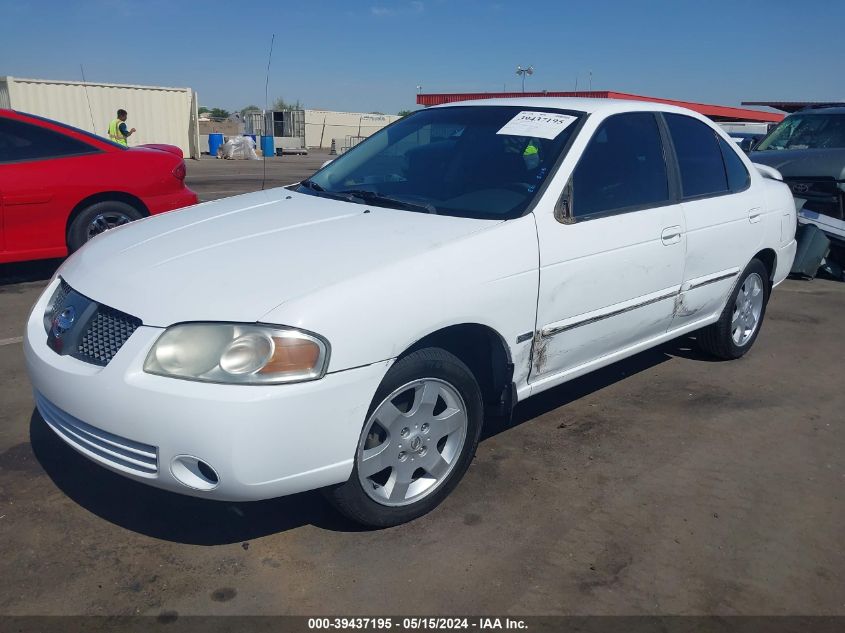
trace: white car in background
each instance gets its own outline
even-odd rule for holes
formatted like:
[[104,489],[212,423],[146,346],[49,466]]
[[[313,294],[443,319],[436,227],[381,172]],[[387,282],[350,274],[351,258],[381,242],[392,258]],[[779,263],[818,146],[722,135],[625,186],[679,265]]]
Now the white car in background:
[[795,208],[789,191],[773,169],[757,170],[720,129],[693,111],[653,103],[571,99],[520,99],[471,102],[419,111],[382,130],[298,185],[238,196],[135,222],[96,238],[65,262],[34,307],[26,329],[26,358],[38,408],[46,422],[73,448],[113,471],[160,488],[211,499],[252,501],[323,487],[333,504],[353,519],[372,526],[398,525],[432,510],[457,485],[474,455],[485,416],[508,414],[517,401],[693,330],[707,353],[734,359],[749,351],[759,333],[770,291],[786,277],[795,254]]

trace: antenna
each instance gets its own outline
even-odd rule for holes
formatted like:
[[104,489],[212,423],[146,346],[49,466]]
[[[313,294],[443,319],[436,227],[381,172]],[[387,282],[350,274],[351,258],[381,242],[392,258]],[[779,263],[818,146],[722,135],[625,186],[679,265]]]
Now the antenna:
[[[268,95],[269,79],[269,75],[273,49],[275,34],[273,34],[271,38],[271,43],[268,58],[265,83],[265,127],[266,125],[266,114],[269,109],[269,99]],[[263,170],[261,190],[264,190],[266,181],[266,152],[262,152],[262,156]],[[271,132],[273,132],[271,127]]]
[[82,77],[83,85],[92,125],[92,133],[96,134],[96,126],[95,124],[89,96],[87,88],[87,83],[85,77],[83,64],[80,64],[80,68]]

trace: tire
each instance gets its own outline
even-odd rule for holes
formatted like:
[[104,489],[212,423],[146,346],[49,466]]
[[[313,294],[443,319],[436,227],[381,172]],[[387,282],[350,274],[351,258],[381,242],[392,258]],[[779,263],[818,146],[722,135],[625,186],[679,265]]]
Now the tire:
[[742,273],[718,321],[698,332],[697,340],[702,350],[719,358],[729,360],[738,359],[751,349],[761,329],[770,293],[769,271],[759,259],[753,259]]
[[398,361],[386,374],[373,399],[356,448],[353,471],[348,481],[324,491],[328,499],[342,514],[363,525],[380,528],[402,524],[430,512],[450,494],[465,473],[476,451],[483,421],[483,406],[480,388],[469,368],[457,357],[439,348],[426,348],[412,353]]
[[109,229],[144,217],[144,213],[127,203],[115,200],[108,200],[95,203],[87,207],[76,216],[68,229],[67,242],[69,252],[75,252],[90,239],[96,235]]

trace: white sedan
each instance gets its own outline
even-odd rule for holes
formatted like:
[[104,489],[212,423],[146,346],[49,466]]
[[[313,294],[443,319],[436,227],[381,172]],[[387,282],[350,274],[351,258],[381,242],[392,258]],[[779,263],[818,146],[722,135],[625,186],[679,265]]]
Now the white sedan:
[[755,167],[714,123],[688,110],[653,103],[571,99],[519,99],[470,102],[419,111],[383,129],[300,184],[211,202],[132,223],[96,238],[65,262],[34,307],[26,328],[26,359],[38,409],[49,426],[69,445],[106,468],[153,486],[210,499],[260,500],[322,487],[339,510],[365,525],[384,526],[406,522],[435,508],[459,482],[474,455],[485,418],[508,415],[517,401],[694,330],[704,351],[723,359],[737,359],[750,349],[759,333],[771,289],[786,277],[795,255],[795,206],[776,170]]

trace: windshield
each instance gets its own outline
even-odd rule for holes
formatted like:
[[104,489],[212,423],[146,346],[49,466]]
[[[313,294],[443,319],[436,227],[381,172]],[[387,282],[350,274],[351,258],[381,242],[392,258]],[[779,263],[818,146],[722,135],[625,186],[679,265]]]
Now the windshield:
[[517,217],[525,211],[550,173],[583,113],[534,107],[502,106],[465,106],[422,110],[380,131],[341,156],[297,188],[300,192],[365,204],[472,218],[503,219]]
[[767,150],[802,149],[845,148],[845,114],[796,114],[786,118],[754,149],[758,151]]

